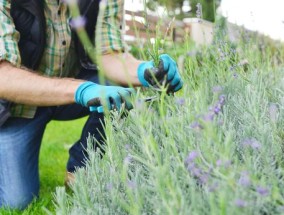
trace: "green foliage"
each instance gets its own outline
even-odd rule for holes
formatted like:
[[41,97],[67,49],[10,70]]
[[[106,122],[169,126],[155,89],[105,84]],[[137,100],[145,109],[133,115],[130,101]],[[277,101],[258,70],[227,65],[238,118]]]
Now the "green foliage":
[[217,0],[191,0],[190,3],[192,10],[192,14],[195,18],[197,16],[196,11],[198,10],[197,7],[197,6],[199,2],[202,6],[202,18],[209,21],[214,22],[215,20],[216,8],[217,8],[219,4]]
[[148,7],[152,8],[150,9],[155,9],[155,3],[159,5],[163,5],[164,6],[169,10],[173,10],[177,8],[182,8],[184,0],[168,1],[170,0],[155,0],[151,1],[148,1],[147,3]]
[[[183,6],[184,0],[177,0],[173,1],[169,0],[155,0],[151,1],[147,1],[147,5],[150,9],[154,10],[156,9],[158,5],[160,5],[164,6],[167,10],[170,16],[175,16],[180,19],[187,17],[195,17],[197,16],[196,11],[197,13],[197,4],[201,4],[202,6],[202,18],[209,21],[213,22],[215,21],[215,17],[216,9],[220,3],[220,1],[216,0],[190,0],[189,2],[191,7],[191,11],[189,12],[183,12],[182,8]],[[180,13],[181,14],[176,14],[174,10],[179,9]]]
[[[90,159],[86,169],[81,169],[77,172],[72,194],[67,194],[63,188],[58,188],[56,196],[56,214],[188,214],[189,210],[191,214],[283,214],[284,199],[283,192],[284,184],[283,179],[283,148],[284,104],[283,61],[274,61],[275,56],[284,59],[283,47],[272,47],[267,42],[252,35],[236,43],[230,42],[226,36],[217,38],[212,45],[189,50],[190,45],[176,46],[164,51],[177,58],[177,53],[184,53],[185,60],[180,69],[185,83],[182,91],[170,96],[150,91],[147,95],[156,95],[160,99],[147,103],[140,99],[145,96],[144,92],[138,92],[134,109],[129,112],[126,118],[115,112],[107,117],[106,129],[107,137],[104,156],[101,160],[99,153],[89,148]],[[95,140],[89,138],[90,143]]]

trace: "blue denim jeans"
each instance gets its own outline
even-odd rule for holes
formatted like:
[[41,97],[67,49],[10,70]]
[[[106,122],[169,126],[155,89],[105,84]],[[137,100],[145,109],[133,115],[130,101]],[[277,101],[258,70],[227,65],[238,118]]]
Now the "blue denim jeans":
[[[85,152],[86,146],[86,141],[89,134],[93,135],[99,141],[103,144],[103,138],[101,134],[104,136],[102,121],[103,121],[103,115],[96,112],[90,113],[88,109],[76,104],[52,107],[39,107],[34,118],[30,119],[10,117],[0,129],[0,208],[4,207],[22,209],[26,207],[39,193],[39,172],[38,168],[39,154],[42,138],[47,124],[52,120],[71,120],[90,115],[84,126],[82,132],[80,139],[73,145],[69,151],[69,159],[67,165],[67,170],[71,172],[75,171],[75,168],[84,166],[84,162],[87,156]],[[95,76],[85,76],[82,74],[77,78],[98,82],[98,78]]]

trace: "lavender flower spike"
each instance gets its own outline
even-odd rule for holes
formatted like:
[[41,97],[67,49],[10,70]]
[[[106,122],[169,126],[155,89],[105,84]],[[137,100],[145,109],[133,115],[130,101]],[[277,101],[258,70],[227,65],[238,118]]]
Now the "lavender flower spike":
[[269,107],[269,115],[272,122],[276,122],[278,117],[278,108],[276,104],[271,104]]
[[181,106],[183,106],[185,103],[185,99],[183,98],[176,98],[175,101],[175,103]]
[[199,125],[201,124],[199,123],[195,121],[196,122],[193,122],[190,126],[190,128],[199,130],[204,128],[201,126],[203,125]]
[[245,187],[249,187],[251,184],[251,182],[249,174],[246,172],[242,172],[238,182],[241,186]]
[[74,29],[79,29],[84,27],[86,23],[86,19],[84,17],[80,16],[77,17],[73,18],[72,18],[70,22],[70,26]]
[[187,165],[194,161],[198,156],[199,158],[199,153],[197,151],[193,151],[189,153],[185,160],[185,164],[187,164]]
[[265,196],[269,195],[270,191],[269,193],[269,189],[264,187],[259,186],[256,188],[257,194],[258,192],[261,196]]
[[243,146],[249,146],[253,149],[257,149],[256,150],[261,148],[261,144],[254,138],[247,138],[243,140],[242,143]]
[[219,158],[216,162],[216,166],[220,167],[223,163],[224,162],[220,159]]
[[214,108],[214,112],[217,116],[220,112],[221,110],[221,105],[216,105]]
[[243,208],[247,206],[247,202],[241,199],[236,199],[234,202],[235,205],[240,208]]
[[213,112],[206,113],[203,117],[203,120],[206,122],[212,122],[214,120],[215,112],[211,111]]
[[219,103],[220,105],[224,105],[226,97],[226,96],[222,94],[222,95],[219,96]]

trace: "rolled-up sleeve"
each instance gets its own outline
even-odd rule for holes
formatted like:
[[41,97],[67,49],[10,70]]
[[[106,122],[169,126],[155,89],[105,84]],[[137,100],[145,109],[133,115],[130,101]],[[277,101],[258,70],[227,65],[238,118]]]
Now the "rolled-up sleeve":
[[99,49],[102,54],[106,54],[114,52],[123,52],[125,47],[124,42],[122,36],[122,27],[124,24],[124,0],[108,0],[107,2],[106,0],[106,5],[104,10],[100,10],[99,14],[99,18],[98,22],[101,22],[103,19],[102,23],[96,26],[101,26],[97,29],[97,35],[100,34],[99,44],[97,43],[96,45]]
[[11,18],[10,11],[11,5],[9,0],[0,0],[0,61],[4,60],[9,62],[16,66],[20,66],[21,62],[21,60],[18,45],[19,38],[19,34],[18,32],[15,28],[12,17]]

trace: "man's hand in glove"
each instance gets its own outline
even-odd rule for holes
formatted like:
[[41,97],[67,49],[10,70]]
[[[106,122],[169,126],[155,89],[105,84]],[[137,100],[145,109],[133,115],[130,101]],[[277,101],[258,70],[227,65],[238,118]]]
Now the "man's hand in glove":
[[111,110],[115,109],[119,111],[121,108],[121,106],[124,102],[126,110],[129,110],[133,108],[132,103],[131,105],[130,100],[131,94],[135,94],[135,90],[132,88],[127,88],[116,86],[105,86],[93,83],[94,82],[85,82],[80,85],[76,91],[75,95],[75,99],[76,103],[83,105],[81,106],[89,107],[92,111],[96,110],[99,112],[103,112],[103,110],[102,106],[105,105],[110,110]]
[[153,61],[147,61],[140,64],[137,70],[137,72],[139,80],[143,86],[147,87],[152,86],[156,88],[158,88],[160,84],[161,85],[165,84],[167,88],[167,92],[170,93],[175,92],[181,89],[183,85],[178,69],[176,62],[168,55],[167,54],[163,54],[159,56],[159,64],[156,68]]

